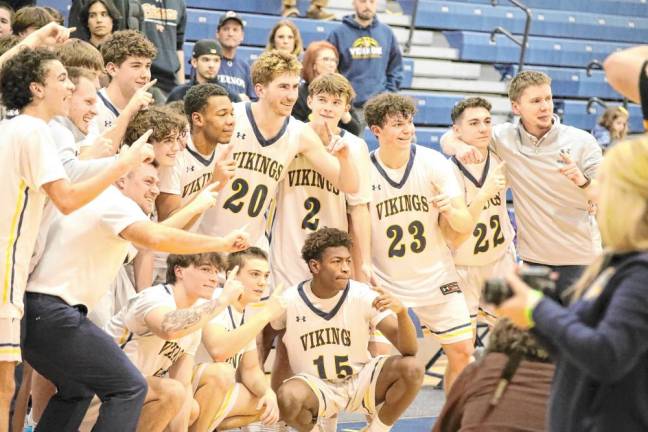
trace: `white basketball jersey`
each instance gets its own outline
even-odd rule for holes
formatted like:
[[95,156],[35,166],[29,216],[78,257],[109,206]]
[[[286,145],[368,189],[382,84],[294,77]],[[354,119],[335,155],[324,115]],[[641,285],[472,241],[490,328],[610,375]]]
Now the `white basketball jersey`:
[[127,305],[111,319],[104,329],[111,336],[137,368],[146,376],[165,377],[170,367],[184,354],[195,355],[197,349],[201,339],[202,332],[199,330],[174,341],[167,341],[152,333],[145,322],[145,317],[151,310],[167,305],[175,310],[176,306],[171,285],[156,285],[142,291],[130,299]]
[[120,114],[119,111],[109,98],[105,88],[101,88],[97,93],[98,98],[96,107],[97,109],[97,116],[93,119],[96,126],[96,134],[102,134],[107,129],[108,129],[114,125],[115,121]]
[[234,103],[234,112],[236,120],[235,130],[231,142],[234,148],[232,157],[237,161],[236,173],[218,197],[217,204],[206,212],[200,227],[200,232],[211,235],[223,236],[236,229],[245,227],[250,236],[251,245],[258,244],[265,232],[266,212],[271,202],[275,197],[279,181],[284,177],[288,166],[298,152],[300,131],[304,124],[291,117],[286,118],[284,125],[275,137],[267,139],[262,136],[254,120],[250,102]]
[[285,315],[285,326],[286,330],[283,340],[286,346],[290,365],[294,373],[305,373],[329,380],[341,380],[357,373],[370,359],[368,347],[371,325],[375,326],[392,312],[380,312],[372,307],[372,302],[379,294],[366,285],[355,281],[350,281],[346,288],[332,299],[320,299],[314,296],[310,288],[310,281],[305,281],[285,292],[288,306]]
[[457,277],[451,253],[443,237],[438,223],[439,213],[432,203],[433,183],[451,198],[462,195],[449,161],[438,152],[428,148],[412,145],[409,160],[405,166],[396,170],[388,169],[380,160],[379,151],[371,152],[373,197],[370,205],[372,232],[372,260],[374,267],[374,274],[380,283],[394,294],[408,307],[443,303],[445,295],[458,291]]
[[[279,186],[276,210],[274,216],[270,241],[270,259],[274,285],[282,283],[286,286],[291,286],[311,277],[308,267],[301,257],[301,248],[309,234],[323,227],[336,228],[344,231],[348,231],[347,208],[347,201],[350,206],[370,201],[370,191],[359,194],[346,194],[340,191],[324,178],[304,156],[298,155],[288,167],[288,173]],[[361,139],[349,133],[343,133],[343,138],[348,144],[350,152],[355,161],[368,160],[367,144]],[[360,181],[368,186],[361,189],[369,189],[369,183],[366,177]]]
[[[469,266],[483,266],[494,262],[502,257],[510,247],[514,236],[514,231],[507,211],[505,191],[503,191],[490,198],[481,212],[477,223],[470,237],[463,242],[454,252],[454,261],[456,265]],[[479,192],[486,180],[502,162],[494,153],[489,151],[488,155],[485,161],[479,164],[464,165],[455,158],[452,158],[454,172],[464,193],[465,200],[468,205]]]

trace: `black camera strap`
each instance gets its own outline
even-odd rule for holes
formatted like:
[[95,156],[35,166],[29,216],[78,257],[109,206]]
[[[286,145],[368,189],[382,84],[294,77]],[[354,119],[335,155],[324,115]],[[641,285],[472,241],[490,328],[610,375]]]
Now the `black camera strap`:
[[506,391],[516,372],[523,358],[523,353],[520,351],[515,351],[509,355],[506,364],[505,364],[499,379],[495,390],[489,403],[489,405],[481,419],[480,423],[484,422],[486,419],[493,411],[498,404],[505,391]]

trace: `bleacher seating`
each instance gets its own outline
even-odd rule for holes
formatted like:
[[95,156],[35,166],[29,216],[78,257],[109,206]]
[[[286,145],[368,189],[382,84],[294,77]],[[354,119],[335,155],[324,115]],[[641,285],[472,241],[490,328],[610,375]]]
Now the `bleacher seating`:
[[[592,111],[586,110],[587,101],[577,100],[566,100],[562,102],[564,103],[563,123],[590,131],[596,123],[597,119],[603,114],[604,108],[596,105],[592,106]],[[632,132],[639,132],[643,131],[641,107],[635,104],[630,104],[628,108],[630,115],[629,130]],[[621,104],[617,103],[609,106]]]

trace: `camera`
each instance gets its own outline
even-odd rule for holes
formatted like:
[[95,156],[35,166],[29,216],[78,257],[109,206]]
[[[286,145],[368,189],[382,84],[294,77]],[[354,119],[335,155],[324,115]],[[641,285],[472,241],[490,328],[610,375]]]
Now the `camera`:
[[[555,297],[556,283],[556,275],[551,268],[543,266],[533,266],[531,267],[523,267],[520,271],[519,275],[522,280],[533,289],[540,291],[551,297]],[[485,303],[491,304],[498,306],[506,300],[513,296],[512,288],[508,284],[504,278],[493,278],[486,281],[482,293],[482,298]]]

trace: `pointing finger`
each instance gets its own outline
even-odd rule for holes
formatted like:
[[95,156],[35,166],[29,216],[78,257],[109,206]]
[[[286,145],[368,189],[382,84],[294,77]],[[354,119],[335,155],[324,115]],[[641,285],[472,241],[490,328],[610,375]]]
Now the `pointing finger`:
[[149,89],[157,83],[157,79],[154,79],[150,81],[143,86],[142,86],[141,90],[145,91]]
[[227,281],[230,281],[236,278],[237,275],[239,270],[239,266],[237,264],[232,270],[228,272],[227,277]]

